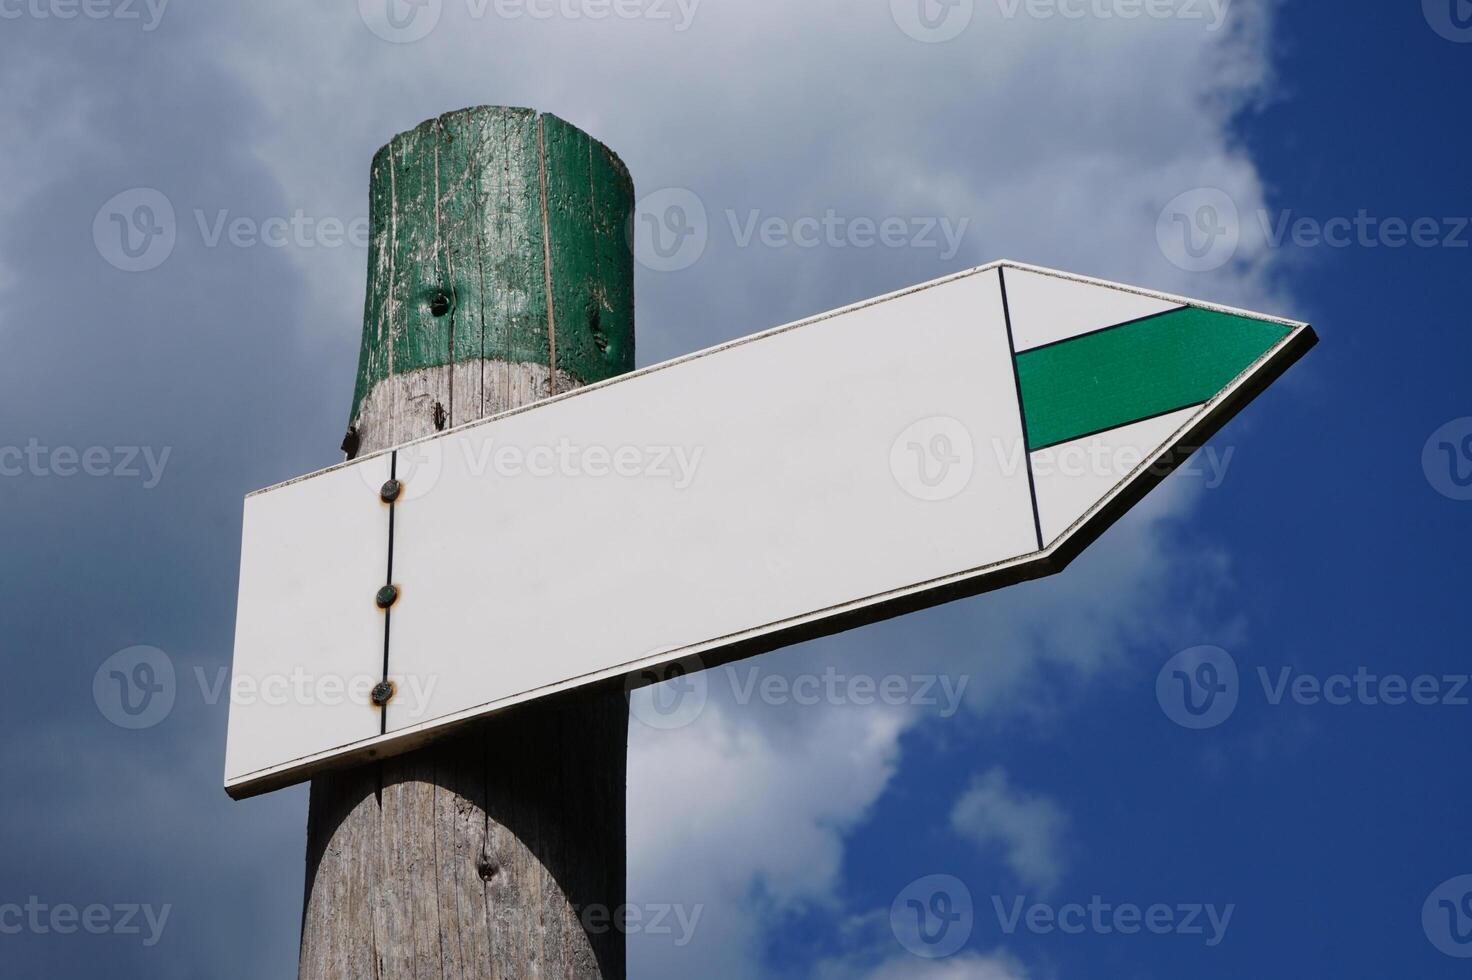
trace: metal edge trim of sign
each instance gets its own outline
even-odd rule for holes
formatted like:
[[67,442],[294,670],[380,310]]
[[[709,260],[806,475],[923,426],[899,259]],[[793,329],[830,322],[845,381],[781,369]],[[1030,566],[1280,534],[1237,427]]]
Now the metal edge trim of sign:
[[[1202,407],[1197,414],[1046,548],[1016,558],[979,567],[667,651],[429,720],[409,728],[303,757],[224,782],[227,794],[238,801],[304,781],[317,769],[348,767],[401,754],[455,733],[460,723],[539,698],[596,683],[618,682],[647,667],[694,656],[706,670],[787,646],[1063,571],[1084,550],[1318,342],[1310,324],[1010,261],[1002,260],[681,357],[447,431],[464,430],[741,345],[905,295],[997,269],[1011,268],[1284,325],[1290,331]],[[368,455],[254,493],[262,493],[372,458]],[[439,439],[446,433],[438,433],[407,445]],[[714,649],[719,655],[707,658],[701,655]],[[373,456],[397,451],[398,446]]]

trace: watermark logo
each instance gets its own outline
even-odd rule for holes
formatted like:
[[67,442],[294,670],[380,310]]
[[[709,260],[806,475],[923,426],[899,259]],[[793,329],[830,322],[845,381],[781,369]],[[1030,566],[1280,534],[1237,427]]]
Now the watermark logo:
[[1155,903],[1144,907],[1132,902],[1112,903],[1095,894],[1087,903],[1073,902],[1058,905],[1036,902],[1029,904],[1024,896],[1017,896],[1010,903],[995,894],[991,900],[1001,931],[1010,936],[1021,930],[1038,935],[1062,934],[1067,935],[1134,935],[1138,934],[1194,936],[1202,937],[1206,947],[1216,947],[1222,942],[1236,908],[1235,904],[1217,905],[1213,903]]
[[1267,703],[1276,707],[1287,701],[1300,706],[1326,705],[1336,707],[1353,705],[1398,707],[1406,705],[1466,707],[1469,703],[1469,674],[1418,675],[1376,674],[1361,664],[1353,674],[1339,673],[1325,677],[1296,671],[1292,666],[1279,667],[1275,676],[1265,667],[1259,666],[1256,672]]
[[[921,708],[935,711],[942,718],[951,718],[960,710],[971,679],[969,675],[903,674],[874,675],[865,673],[843,673],[831,665],[819,673],[803,673],[793,676],[764,672],[759,664],[729,665],[702,673],[699,657],[690,657],[632,674],[625,681],[631,697],[631,711],[652,728],[673,729],[692,723],[704,708],[711,685],[723,679],[729,686],[731,701],[744,707],[755,702],[774,707],[867,707],[878,705]],[[646,691],[637,690],[648,683],[658,685]]]
[[100,712],[109,721],[120,728],[135,730],[151,728],[164,720],[173,709],[177,688],[175,669],[171,658],[162,650],[149,646],[135,646],[117,652],[105,660],[95,673],[93,683],[93,698]]
[[[614,446],[577,443],[565,437],[554,443],[519,444],[499,441],[489,436],[491,430],[481,427],[452,440],[433,439],[398,449],[393,474],[399,485],[398,501],[419,499],[434,491],[446,467],[446,447],[454,447],[459,451],[450,453],[453,471],[474,479],[639,479],[663,482],[681,492],[694,486],[705,454],[704,447],[659,444]],[[358,466],[359,475],[364,485],[378,492],[383,466]]]
[[744,667],[728,664],[723,670],[730,683],[734,701],[743,707],[757,700],[766,705],[810,707],[824,705],[831,707],[885,705],[892,707],[913,707],[935,709],[941,718],[951,718],[958,712],[971,679],[969,675],[891,674],[880,677],[864,673],[846,674],[829,665],[821,674],[805,673],[793,677],[763,672],[759,665],[751,664]]
[[709,242],[709,220],[703,201],[692,191],[682,188],[666,188],[649,193],[639,201],[632,219],[631,240],[637,262],[652,271],[665,272],[680,271],[691,267],[702,257]]
[[1214,188],[1198,188],[1178,195],[1165,206],[1158,216],[1156,230],[1157,242],[1162,252],[1171,263],[1186,271],[1203,272],[1221,268],[1234,257],[1240,241],[1239,213],[1234,200],[1222,190]]
[[932,874],[913,881],[896,896],[890,909],[890,923],[893,934],[902,947],[915,956],[927,959],[938,959],[953,955],[963,947],[970,937],[974,924],[974,911],[971,892],[964,882],[949,874]]
[[[1061,20],[1078,21],[1087,19],[1132,21],[1141,19],[1195,21],[1205,22],[1207,31],[1216,32],[1224,26],[1232,0],[993,0],[1003,22],[1011,22],[1021,16],[1034,21]],[[940,43],[953,40],[967,30],[975,16],[976,0],[891,0],[891,14],[897,26],[911,38],[926,43]]]
[[180,234],[197,232],[201,246],[209,250],[224,247],[247,249],[262,247],[274,249],[331,250],[347,247],[367,249],[370,237],[370,220],[362,215],[347,220],[334,216],[313,215],[298,207],[289,214],[260,217],[234,213],[228,208],[191,208],[192,220],[180,228],[173,204],[165,194],[152,188],[134,188],[116,195],[101,207],[94,218],[93,239],[99,254],[112,266],[128,272],[151,271],[164,263],[174,251]]
[[36,437],[30,437],[24,447],[17,445],[0,445],[0,478],[15,478],[26,476],[37,478],[69,478],[80,476],[95,478],[142,479],[144,488],[150,490],[159,485],[172,452],[172,447],[164,447],[160,450],[146,446],[91,446],[85,447],[44,445]]
[[970,483],[975,470],[975,452],[971,434],[964,424],[952,417],[934,416],[914,423],[898,436],[892,444],[889,458],[891,472],[898,485],[907,493],[920,500],[933,502],[951,499],[963,492]]
[[[1121,480],[1143,466],[1149,455],[1146,450],[1130,445],[1112,446],[1102,438],[1083,440],[1030,454],[1024,440],[993,437],[991,446],[995,463],[1004,476],[1011,477],[1025,472],[1029,464],[1035,477],[1061,476],[1069,479],[1106,476]],[[1207,489],[1216,489],[1224,484],[1237,449],[1232,445],[1220,450],[1212,444],[1194,451],[1185,461],[1178,461],[1167,455],[1151,463],[1145,471],[1161,478],[1175,473],[1181,478],[1200,478]]]
[[1239,696],[1239,678],[1235,662],[1228,652],[1218,647],[1201,646],[1185,650],[1172,657],[1161,669],[1156,679],[1156,695],[1161,708],[1171,720],[1185,728],[1196,730],[1213,728],[1225,722],[1234,712]]
[[711,227],[710,216],[701,198],[684,188],[668,188],[648,194],[637,206],[628,232],[637,262],[653,271],[672,272],[689,268],[702,258],[715,231],[728,232],[736,248],[867,250],[876,248],[930,250],[947,263],[959,253],[971,224],[971,218],[954,219],[946,216],[846,216],[833,207],[817,213],[788,216],[768,213],[760,209],[725,209],[725,227]]
[[32,19],[70,21],[80,16],[91,21],[110,20],[139,22],[143,32],[150,33],[157,29],[171,0],[0,0],[0,20]]
[[1204,21],[1208,32],[1218,31],[1225,24],[1232,0],[995,0],[1004,20],[1011,21],[1021,12],[1034,21],[1058,19],[1077,21],[1086,19],[1134,21],[1143,18],[1154,20]]
[[[1461,215],[1405,217],[1376,215],[1360,208],[1355,214],[1324,217],[1300,214],[1291,209],[1259,209],[1253,212],[1262,245],[1269,249],[1294,248],[1367,249],[1440,248],[1465,250],[1472,247],[1472,217]],[[1157,223],[1157,241],[1163,255],[1177,267],[1194,273],[1220,269],[1236,256],[1245,230],[1236,204],[1227,194],[1215,188],[1197,188],[1177,196],[1160,213]]]
[[846,216],[829,207],[822,215],[805,215],[794,218],[767,214],[758,209],[748,210],[744,216],[730,208],[725,213],[732,237],[738,248],[748,248],[754,243],[773,249],[871,249],[877,247],[892,249],[936,250],[940,260],[948,262],[958,254],[971,223],[971,218],[954,219],[941,216]]
[[625,689],[629,697],[631,715],[649,728],[667,731],[685,727],[700,717],[708,700],[708,679],[700,656],[691,655],[670,662],[652,665],[631,673],[625,678]]
[[[373,704],[372,691],[383,679],[381,674],[314,673],[299,665],[288,672],[257,674],[236,673],[223,665],[210,670],[196,664],[191,671],[200,702],[212,708],[228,696],[228,704],[237,707],[334,707],[349,704],[367,707]],[[148,646],[136,646],[115,653],[98,668],[93,681],[93,698],[101,714],[118,727],[133,730],[152,728],[163,722],[174,710],[180,689],[173,660],[162,650]],[[398,694],[393,705],[418,718],[431,705],[439,680],[438,675],[394,674],[390,678]],[[185,683],[183,691],[189,693],[194,687]]]
[[1434,947],[1447,956],[1458,958],[1472,958],[1472,875],[1461,875],[1448,880],[1432,891],[1423,904],[1422,923],[1425,934]]
[[98,252],[105,261],[123,272],[145,272],[156,268],[171,256],[177,240],[176,217],[172,203],[164,194],[153,188],[140,187],[124,191],[110,198],[96,213],[93,224],[93,240]]
[[[202,666],[195,666],[193,672],[203,703],[212,707],[218,704],[228,685],[229,703],[236,707],[338,707],[344,705],[369,706],[373,704],[373,689],[384,679],[380,673],[364,674],[313,673],[299,666],[290,671],[256,675],[230,672],[226,667],[215,668],[213,680]],[[440,676],[396,673],[388,677],[396,693],[392,707],[406,712],[409,717],[420,717],[430,707]]]
[[643,905],[623,905],[611,910],[606,905],[592,904],[578,908],[578,917],[587,935],[603,935],[613,931],[624,934],[666,938],[677,948],[684,948],[690,944],[705,908],[703,903],[691,906],[667,903],[651,903]]
[[975,0],[891,0],[891,14],[896,25],[907,35],[913,39],[924,43],[943,43],[954,39],[962,34],[970,25],[975,15]]
[[1449,499],[1461,501],[1472,500],[1472,417],[1463,417],[1449,422],[1437,429],[1426,442],[1422,455],[1423,471],[1432,488]]
[[233,215],[228,208],[216,209],[212,215],[201,208],[194,208],[194,221],[205,248],[217,248],[223,243],[242,249],[264,246],[268,248],[334,249],[346,246],[365,250],[370,242],[370,220],[365,216],[359,216],[347,221],[334,216],[318,217],[298,208],[290,215],[269,216],[262,219],[247,215]]
[[1467,234],[1472,218],[1465,216],[1421,217],[1381,216],[1373,215],[1366,209],[1359,209],[1354,216],[1342,215],[1324,219],[1309,215],[1298,215],[1291,208],[1274,214],[1262,209],[1256,213],[1266,246],[1275,249],[1288,245],[1302,249],[1325,247],[1333,249],[1361,248],[1368,249],[1433,248],[1466,249],[1472,246]]
[[[1380,674],[1361,664],[1353,671],[1322,675],[1301,671],[1292,666],[1267,667],[1257,666],[1254,673],[1267,706],[1336,707],[1358,706],[1371,707],[1433,706],[1465,707],[1472,703],[1472,674]],[[1231,655],[1216,647],[1196,647],[1174,656],[1156,678],[1156,696],[1167,717],[1186,728],[1201,729],[1216,727],[1230,718],[1242,694],[1237,668]]]
[[1423,13],[1429,25],[1441,37],[1455,43],[1472,43],[1472,0],[1422,0]]
[[467,472],[474,477],[482,477],[488,472],[505,479],[562,477],[573,479],[646,479],[667,482],[676,490],[683,491],[695,484],[705,448],[661,444],[608,446],[578,444],[564,436],[554,444],[519,445],[514,443],[498,443],[493,439],[467,439],[462,444],[465,451]]
[[412,43],[426,37],[437,25],[441,17],[443,0],[359,0],[358,4],[360,17],[371,32],[381,39],[393,43]]
[[[546,21],[555,20],[602,22],[611,18],[626,21],[640,20],[669,23],[677,34],[689,31],[702,0],[464,0],[464,14],[470,21],[479,22],[492,17],[501,21]],[[442,12],[443,0],[359,0],[360,17],[371,32],[383,40],[400,44],[422,40],[438,26]]]
[[120,903],[114,905],[92,904],[82,907],[69,903],[47,903],[37,896],[30,896],[25,904],[13,903],[0,904],[0,936],[27,933],[34,935],[72,935],[82,931],[89,935],[140,936],[143,947],[152,948],[159,943],[172,911],[171,903],[156,907],[150,904]]

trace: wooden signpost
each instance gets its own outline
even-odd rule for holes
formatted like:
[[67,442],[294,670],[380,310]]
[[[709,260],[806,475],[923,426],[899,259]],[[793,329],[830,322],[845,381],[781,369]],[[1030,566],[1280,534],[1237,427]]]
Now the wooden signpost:
[[[625,936],[616,929],[585,930],[586,913],[610,915],[624,904],[627,701],[616,682],[517,707],[419,752],[318,775],[312,779],[300,972],[302,980],[373,980],[530,977],[611,980],[625,976]],[[443,115],[395,138],[373,160],[368,292],[358,379],[345,451],[359,457],[628,371],[634,364],[633,259],[623,231],[635,208],[632,180],[616,154],[558,118],[523,109],[483,107]],[[389,580],[382,540],[362,552],[340,552],[315,571],[289,557],[281,570],[303,585],[315,577],[364,575],[368,594],[356,597],[374,618],[370,643],[382,658],[390,613],[377,612],[374,593]],[[333,673],[323,654],[353,627],[324,617],[302,641],[300,664],[320,675]],[[493,546],[475,560],[512,571],[525,557]],[[375,503],[381,531],[389,513],[379,489],[354,482]],[[348,708],[376,714],[370,696]],[[342,710],[316,702],[315,714]]]
[[374,159],[368,307],[347,464],[252,495],[246,505],[234,676],[259,690],[289,674],[304,695],[232,700],[225,788],[238,798],[313,778],[302,976],[623,977],[623,934],[584,927],[588,908],[607,914],[623,905],[626,678],[702,668],[1059,570],[1315,341],[1307,325],[1002,261],[633,373],[632,182],[611,152],[554,117],[511,109],[476,109],[439,118],[397,138]]

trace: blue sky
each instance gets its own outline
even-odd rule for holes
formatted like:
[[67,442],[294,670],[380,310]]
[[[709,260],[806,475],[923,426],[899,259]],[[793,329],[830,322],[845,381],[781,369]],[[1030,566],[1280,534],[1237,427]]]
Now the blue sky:
[[[35,457],[0,477],[0,636],[8,673],[0,743],[0,956],[14,976],[271,977],[294,971],[303,879],[304,789],[232,804],[220,789],[228,699],[212,695],[231,654],[241,498],[249,491],[336,461],[357,357],[366,252],[321,230],[365,216],[368,160],[388,137],[442,111],[479,103],[530,105],[564,115],[620,152],[644,195],[679,189],[702,205],[706,246],[677,269],[639,268],[639,363],[643,365],[997,258],[1015,258],[1313,321],[1321,345],[1150,497],[1064,575],[769,655],[708,676],[705,709],[675,730],[630,723],[630,902],[680,910],[691,928],[629,937],[633,977],[1077,978],[1462,976],[1472,916],[1448,917],[1468,891],[1472,850],[1460,825],[1471,695],[1462,631],[1472,425],[1465,374],[1472,346],[1461,324],[1472,244],[1467,129],[1449,109],[1472,75],[1466,0],[1366,4],[1175,3],[1127,20],[1128,2],[933,5],[929,28],[907,1],[636,4],[637,16],[593,21],[573,2],[544,17],[443,0],[422,38],[389,37],[373,3],[101,4],[70,20],[53,0],[0,3],[0,445]],[[956,703],[880,705],[743,698],[752,674],[792,681],[827,672],[920,675],[966,684]],[[824,217],[945,222],[958,240],[897,248],[743,242],[752,218]],[[109,658],[141,645],[161,652],[174,677],[172,705],[136,729],[94,681]],[[161,198],[172,208],[172,249],[134,273],[93,222]],[[1180,656],[1237,671],[1228,718],[1190,729],[1170,678]],[[300,211],[316,228],[279,246],[211,238],[221,212],[257,228]],[[96,935],[21,922],[28,906],[98,908]],[[1158,916],[1159,932],[1113,930],[1119,906]],[[1423,703],[1387,704],[1381,694],[1422,677]],[[97,477],[69,470],[63,446],[92,456]]]

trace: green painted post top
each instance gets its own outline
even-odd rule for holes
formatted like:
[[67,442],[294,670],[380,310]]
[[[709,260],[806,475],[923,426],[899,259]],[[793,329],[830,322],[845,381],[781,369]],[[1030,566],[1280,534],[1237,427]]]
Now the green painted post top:
[[392,375],[477,360],[546,365],[554,386],[559,375],[585,385],[631,370],[634,364],[634,262],[628,235],[635,203],[632,178],[620,159],[604,145],[555,116],[523,108],[477,107],[444,114],[396,136],[374,156],[371,175],[367,300],[352,418],[355,424],[363,402],[376,385]]

